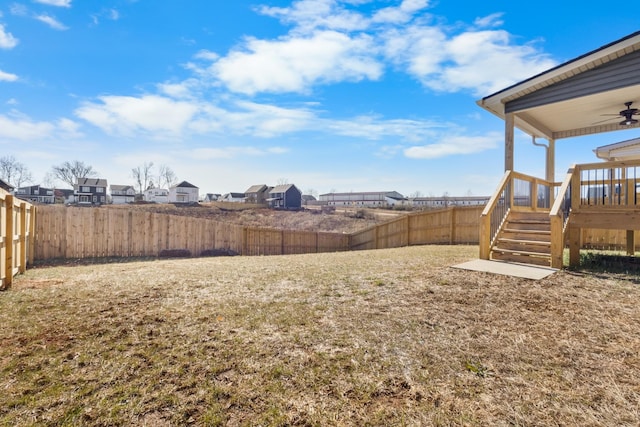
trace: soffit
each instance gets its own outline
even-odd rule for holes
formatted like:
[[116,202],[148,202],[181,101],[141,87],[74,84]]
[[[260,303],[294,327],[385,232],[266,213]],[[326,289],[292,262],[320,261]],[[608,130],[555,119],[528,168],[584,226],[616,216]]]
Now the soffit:
[[[639,126],[621,126],[617,124],[624,119],[616,114],[626,108],[624,102],[634,101],[632,108],[640,108],[640,84],[637,84],[584,96],[558,100],[552,103],[515,112],[515,126],[530,135],[549,139],[558,139],[576,136],[634,128]],[[478,105],[503,119],[505,115],[505,103],[518,99],[587,71],[603,66],[609,62],[636,51],[640,49],[640,31],[613,43],[512,86],[478,101]]]

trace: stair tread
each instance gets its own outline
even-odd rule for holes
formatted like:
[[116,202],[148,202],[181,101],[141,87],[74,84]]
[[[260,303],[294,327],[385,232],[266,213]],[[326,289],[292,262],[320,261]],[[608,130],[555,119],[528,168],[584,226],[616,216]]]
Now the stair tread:
[[510,219],[506,221],[509,224],[551,224],[551,221],[547,219],[546,220],[542,219]]
[[544,252],[527,251],[506,249],[498,247],[494,247],[491,251],[499,252],[515,254],[534,256],[547,257],[551,258],[550,257],[550,253]]
[[548,230],[536,230],[520,229],[516,229],[507,228],[503,229],[504,232],[517,233],[538,234],[550,235],[552,231]]
[[497,240],[500,241],[512,243],[518,243],[536,245],[543,245],[550,246],[551,242],[550,241],[528,240],[516,239],[506,238],[502,237]]

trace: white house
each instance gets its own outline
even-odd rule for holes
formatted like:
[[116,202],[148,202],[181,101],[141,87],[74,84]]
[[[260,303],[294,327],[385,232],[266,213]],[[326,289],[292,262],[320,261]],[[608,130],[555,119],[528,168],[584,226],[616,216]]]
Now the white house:
[[174,186],[170,187],[169,192],[169,203],[197,203],[199,199],[199,188],[190,183],[186,181],[182,181],[182,182]]
[[443,208],[451,206],[481,206],[486,205],[490,198],[489,196],[442,196],[438,197],[415,197],[409,199],[409,204],[415,207],[434,208]]
[[320,195],[320,201],[325,203],[330,206],[374,207],[388,207],[398,205],[406,204],[406,198],[401,194],[395,191],[382,191],[380,192],[361,192],[339,193],[329,193]]
[[220,201],[227,202],[243,203],[246,202],[246,198],[245,193],[230,192],[223,195],[220,199]]
[[111,200],[113,204],[122,204],[131,203],[135,201],[135,190],[132,186],[124,185],[114,185],[110,185]]
[[152,188],[144,191],[143,196],[145,201],[149,202],[158,203],[169,203],[169,190],[167,189],[156,188]]

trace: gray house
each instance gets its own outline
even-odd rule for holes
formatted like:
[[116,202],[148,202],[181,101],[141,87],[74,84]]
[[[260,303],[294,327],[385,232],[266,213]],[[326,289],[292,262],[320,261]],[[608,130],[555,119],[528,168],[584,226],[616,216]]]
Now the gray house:
[[107,179],[89,178],[78,178],[77,182],[74,186],[74,190],[75,202],[81,205],[99,205],[104,204],[108,201],[106,197],[107,191]]
[[53,204],[55,201],[54,189],[46,188],[39,185],[34,185],[32,186],[20,187],[15,190],[15,195],[19,198],[23,200],[35,203]]
[[258,204],[262,204],[266,203],[266,199],[267,199],[270,188],[265,185],[254,185],[247,189],[244,194],[246,199],[245,202],[248,203]]
[[267,200],[269,207],[279,209],[300,209],[302,204],[302,193],[294,184],[287,184],[283,185],[279,185],[273,188],[269,192],[269,196]]

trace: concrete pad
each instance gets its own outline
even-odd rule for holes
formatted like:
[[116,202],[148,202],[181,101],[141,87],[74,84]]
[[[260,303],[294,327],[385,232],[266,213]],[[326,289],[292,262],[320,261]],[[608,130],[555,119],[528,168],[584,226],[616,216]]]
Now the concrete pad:
[[516,277],[534,280],[539,280],[548,276],[549,276],[559,270],[548,267],[537,266],[499,261],[477,259],[460,264],[452,266],[454,268],[491,273]]

